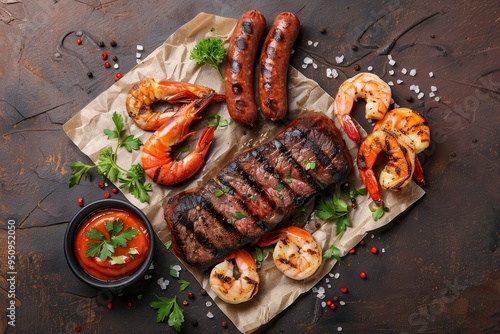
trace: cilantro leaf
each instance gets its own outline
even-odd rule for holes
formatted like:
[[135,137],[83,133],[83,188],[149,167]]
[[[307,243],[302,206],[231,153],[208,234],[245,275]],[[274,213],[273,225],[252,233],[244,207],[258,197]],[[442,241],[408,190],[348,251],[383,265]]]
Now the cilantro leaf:
[[91,176],[89,172],[89,171],[97,166],[93,165],[87,165],[80,161],[75,161],[70,167],[72,174],[70,178],[70,182],[69,186],[70,188],[77,184],[79,184],[80,181],[82,176],[84,176],[88,179],[91,180]]
[[168,316],[168,324],[174,327],[175,330],[179,332],[184,321],[184,317],[182,308],[178,304],[175,296],[172,298],[160,297],[156,296],[160,301],[154,301],[150,302],[150,307],[157,310],[157,316],[156,318],[157,322],[163,322]]

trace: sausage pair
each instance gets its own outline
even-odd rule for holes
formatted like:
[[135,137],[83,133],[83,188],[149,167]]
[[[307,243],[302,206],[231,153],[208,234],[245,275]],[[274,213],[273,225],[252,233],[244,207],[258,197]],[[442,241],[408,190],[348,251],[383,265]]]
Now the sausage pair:
[[[256,10],[251,10],[246,12],[241,16],[231,37],[228,50],[225,72],[225,90],[227,106],[231,118],[240,124],[251,125],[257,120],[258,112],[255,100],[253,81],[253,70],[260,40],[266,27],[266,21],[264,16]],[[287,94],[287,73],[289,60],[294,42],[298,35],[300,28],[300,22],[295,14],[288,12],[283,12],[276,17],[264,42],[259,62],[258,83],[258,97],[260,108],[264,116],[274,121],[282,119],[286,115],[288,107]]]

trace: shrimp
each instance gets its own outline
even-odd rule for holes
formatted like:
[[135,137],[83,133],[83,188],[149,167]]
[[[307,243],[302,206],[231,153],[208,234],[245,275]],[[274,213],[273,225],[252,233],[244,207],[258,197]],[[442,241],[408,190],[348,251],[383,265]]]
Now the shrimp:
[[[417,112],[407,108],[398,108],[390,111],[383,118],[377,122],[373,128],[373,130],[377,130],[383,127],[386,128],[394,128],[399,130],[409,137],[414,147],[417,154],[429,147],[430,141],[430,129],[425,118]],[[413,177],[421,186],[425,185],[425,180],[422,166],[417,155],[415,155],[415,169]]]
[[[163,101],[174,104],[191,102],[196,99],[201,99],[210,94],[214,93],[213,89],[207,87],[186,83],[148,78],[135,84],[130,90],[126,98],[126,108],[129,115],[137,126],[146,131],[155,131],[164,123],[174,115],[177,110],[160,112],[153,111],[152,104],[159,101]],[[225,96],[220,94],[215,94],[211,102],[220,102],[225,100]]]
[[258,247],[263,247],[276,244],[273,254],[273,256],[276,267],[288,277],[297,280],[302,280],[313,275],[320,266],[322,262],[322,250],[320,245],[316,242],[311,234],[302,228],[294,226],[282,228],[267,233],[257,243]]
[[382,188],[395,191],[400,190],[410,182],[415,168],[415,149],[410,139],[399,130],[395,129],[382,128],[372,132],[362,143],[358,151],[357,162],[358,167],[361,178],[372,198],[379,207],[382,203],[380,191],[373,169],[375,163],[378,155],[382,151],[388,155],[388,162],[380,174],[379,181]]
[[334,108],[334,112],[340,124],[350,139],[358,143],[360,142],[360,135],[350,115],[352,111],[354,103],[359,98],[363,98],[366,102],[365,118],[377,120],[383,118],[391,103],[392,99],[390,86],[382,80],[377,75],[370,73],[361,73],[349,79],[348,79],[341,85],[335,98]]
[[[254,259],[248,251],[241,249],[234,251],[225,257],[224,261],[216,265],[212,270],[210,274],[209,284],[216,295],[225,302],[232,304],[237,304],[245,302],[251,299],[257,294],[260,282],[260,278],[257,272],[257,266]],[[234,260],[239,272],[239,278],[235,278],[234,273],[234,264],[230,260]]]
[[213,139],[214,129],[210,127],[205,129],[202,133],[197,143],[195,150],[180,160],[173,160],[170,154],[173,146],[196,134],[196,132],[189,132],[189,127],[193,121],[199,119],[199,113],[205,109],[211,101],[214,94],[213,92],[202,99],[195,100],[189,104],[185,104],[170,118],[148,139],[144,145],[142,153],[142,165],[146,173],[151,179],[160,184],[169,185],[175,184],[183,181],[194,175],[202,166]]

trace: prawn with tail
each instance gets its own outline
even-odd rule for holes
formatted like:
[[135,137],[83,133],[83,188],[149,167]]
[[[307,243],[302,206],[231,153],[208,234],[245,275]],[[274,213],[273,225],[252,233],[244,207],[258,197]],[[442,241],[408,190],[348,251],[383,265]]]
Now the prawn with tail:
[[[259,288],[260,280],[257,270],[257,266],[255,261],[249,252],[243,249],[238,249],[226,256],[223,261],[215,266],[210,273],[209,283],[211,288],[220,299],[231,304],[238,304],[251,300],[257,293]],[[232,261],[236,264],[239,274],[238,278],[235,277],[234,265]]]
[[132,86],[126,98],[126,106],[127,112],[137,126],[146,131],[155,131],[160,127],[178,111],[175,107],[173,111],[157,112],[153,111],[152,105],[157,102],[162,101],[174,104],[183,104],[192,102],[195,100],[202,99],[207,96],[211,95],[211,102],[221,102],[225,100],[225,95],[221,94],[216,94],[214,90],[204,86],[168,80],[162,80],[150,78],[146,78]]
[[[373,132],[381,128],[394,128],[399,130],[409,138],[414,147],[417,154],[429,147],[430,143],[430,128],[425,118],[416,111],[406,108],[397,108],[386,113],[384,117],[377,122],[373,128]],[[415,168],[413,177],[419,185],[423,186],[426,184],[424,176],[423,168],[417,155],[415,156]]]
[[271,245],[276,244],[273,254],[273,257],[276,267],[288,277],[295,280],[303,280],[313,275],[321,265],[322,261],[322,251],[321,246],[317,243],[309,232],[299,227],[293,226],[289,226],[268,232],[256,243],[260,247],[265,247]]
[[207,154],[212,143],[214,129],[210,127],[204,129],[197,143],[195,150],[180,160],[174,160],[171,155],[172,147],[186,140],[187,138],[196,134],[196,132],[189,132],[189,128],[192,122],[200,118],[199,114],[211,103],[215,93],[210,93],[202,99],[198,99],[186,104],[182,105],[176,113],[171,117],[148,139],[144,145],[142,155],[142,165],[148,177],[159,184],[168,185],[176,184],[186,180],[194,175],[203,165]]
[[365,117],[368,119],[378,120],[383,118],[389,108],[392,101],[391,87],[376,75],[372,73],[361,73],[349,79],[348,79],[341,84],[335,98],[334,107],[334,112],[341,126],[352,141],[360,143],[360,135],[350,115],[354,104],[359,98],[363,98],[366,102]]

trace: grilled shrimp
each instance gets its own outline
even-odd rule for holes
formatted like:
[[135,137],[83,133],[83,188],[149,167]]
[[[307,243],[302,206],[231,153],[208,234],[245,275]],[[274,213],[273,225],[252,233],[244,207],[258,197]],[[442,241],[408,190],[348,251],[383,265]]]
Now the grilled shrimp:
[[[191,102],[196,99],[201,99],[210,94],[214,93],[213,89],[206,87],[192,84],[173,81],[148,78],[135,84],[130,90],[126,98],[126,108],[129,115],[137,126],[148,131],[155,131],[164,123],[174,115],[177,110],[161,112],[156,112],[152,110],[152,104],[159,101],[163,101],[174,104]],[[220,102],[225,100],[225,96],[220,94],[214,94],[211,102]]]
[[294,226],[282,228],[267,233],[257,243],[258,247],[263,247],[276,244],[273,254],[273,256],[276,267],[288,277],[297,280],[302,280],[313,275],[322,263],[322,250],[320,245],[316,242],[311,234],[304,229]]
[[[374,125],[373,131],[383,128],[394,128],[399,130],[409,137],[414,147],[417,154],[429,147],[430,141],[430,129],[425,118],[417,112],[407,108],[398,108],[387,112],[385,116]],[[413,176],[416,181],[421,185],[425,185],[425,180],[423,170],[417,155],[415,155],[415,170]]]
[[365,118],[379,120],[385,115],[391,103],[392,98],[390,86],[382,80],[377,75],[370,73],[361,73],[349,79],[342,83],[335,98],[334,109],[335,114],[342,127],[351,140],[360,143],[360,135],[350,115],[352,111],[354,103],[358,98],[362,98],[366,101]]
[[170,118],[148,139],[144,145],[142,155],[142,165],[147,175],[155,182],[166,185],[172,185],[183,181],[194,175],[203,165],[205,158],[212,143],[214,129],[210,127],[205,129],[202,133],[198,142],[195,150],[180,160],[174,160],[171,156],[172,147],[191,136],[196,134],[196,132],[189,132],[189,127],[193,121],[199,119],[199,115],[210,103],[214,95],[213,91],[202,99],[195,100],[191,103],[182,105],[176,113]]
[[[216,295],[225,302],[232,304],[237,304],[245,302],[251,299],[257,294],[260,281],[260,278],[257,272],[257,267],[254,259],[248,251],[241,249],[234,251],[225,257],[224,261],[216,265],[212,270],[210,274],[209,284]],[[234,260],[239,273],[239,277],[235,279],[234,270],[234,264],[230,260]]]
[[373,169],[372,169],[380,152],[385,152],[388,156],[388,162],[380,174],[379,181],[382,188],[395,191],[400,190],[410,182],[415,168],[415,150],[410,138],[404,134],[400,130],[394,129],[382,128],[372,132],[362,143],[358,151],[357,163],[361,178],[373,200],[378,205],[382,205],[382,200],[380,190]]

